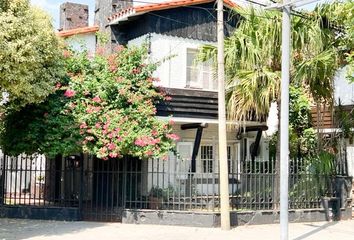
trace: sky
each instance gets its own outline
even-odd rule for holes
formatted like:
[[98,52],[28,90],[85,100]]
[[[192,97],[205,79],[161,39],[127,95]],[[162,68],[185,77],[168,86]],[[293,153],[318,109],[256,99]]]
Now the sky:
[[[62,3],[70,1],[71,2],[80,3],[89,5],[89,24],[93,26],[95,0],[31,0],[31,3],[42,8],[46,11],[52,16],[53,20],[54,27],[57,29],[59,28],[59,7]],[[154,2],[171,1],[169,0],[141,0],[139,1],[148,2]],[[304,8],[309,10],[313,9],[316,4],[317,3],[313,3],[304,7]],[[240,4],[243,3],[247,2],[247,0],[234,0],[235,2]],[[254,0],[252,1],[265,2],[269,2],[269,0]],[[332,0],[320,0],[322,1],[317,1],[320,2],[327,2]],[[136,3],[136,5],[143,4],[141,3]]]

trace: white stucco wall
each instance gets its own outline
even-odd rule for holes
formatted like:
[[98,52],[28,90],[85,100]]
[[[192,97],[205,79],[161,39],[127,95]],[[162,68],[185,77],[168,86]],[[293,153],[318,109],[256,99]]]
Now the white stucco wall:
[[[163,35],[152,33],[150,39],[151,43],[150,47],[151,51],[151,60],[155,62],[162,62],[155,73],[155,77],[159,77],[160,81],[159,85],[165,87],[182,89],[186,87],[187,71],[187,49],[197,49],[201,46],[205,44],[215,44],[215,43],[203,41]],[[144,35],[130,41],[129,41],[128,45],[133,46],[131,45],[139,46],[145,42],[147,43],[148,35]]]
[[337,72],[337,73],[334,80],[335,94],[335,101],[337,105],[340,99],[342,105],[349,105],[354,104],[354,83],[349,83],[347,79],[346,78],[346,72],[345,68]]
[[90,54],[95,52],[96,44],[96,38],[95,33],[87,33],[85,34],[80,34],[65,38],[65,42],[72,48],[77,51],[88,50]]

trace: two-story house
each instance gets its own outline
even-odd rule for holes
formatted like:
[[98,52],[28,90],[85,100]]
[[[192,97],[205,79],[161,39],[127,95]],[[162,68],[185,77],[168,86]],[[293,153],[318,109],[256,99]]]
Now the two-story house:
[[[170,154],[168,161],[170,171],[192,172],[198,174],[208,174],[210,184],[197,184],[196,189],[199,193],[218,194],[218,129],[217,82],[215,74],[215,69],[212,62],[197,63],[196,59],[198,52],[198,48],[205,44],[216,44],[217,39],[216,22],[216,2],[212,0],[178,0],[166,2],[156,3],[138,6],[127,6],[122,10],[117,11],[117,4],[113,1],[96,1],[96,24],[107,21],[105,26],[100,25],[105,31],[110,33],[112,45],[117,45],[139,46],[145,43],[148,45],[151,61],[161,62],[155,74],[160,83],[172,100],[159,104],[157,114],[160,119],[169,119],[174,121],[174,130],[181,137],[177,144],[177,151],[180,157]],[[253,160],[268,161],[268,144],[262,137],[262,131],[267,129],[266,124],[253,121],[228,122],[230,129],[227,133],[230,180],[230,191],[235,191],[235,176],[231,177],[232,172],[240,172],[241,162]],[[224,1],[225,36],[229,36],[237,25],[238,17],[231,9],[237,6],[233,1]],[[176,180],[154,178],[149,176],[148,189],[156,185],[162,185],[167,186]],[[145,166],[148,173],[152,171],[152,166]]]

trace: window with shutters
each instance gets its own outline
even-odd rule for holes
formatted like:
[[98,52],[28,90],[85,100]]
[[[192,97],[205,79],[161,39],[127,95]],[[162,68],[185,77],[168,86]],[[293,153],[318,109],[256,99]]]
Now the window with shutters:
[[214,76],[212,66],[212,62],[210,61],[205,62],[201,63],[197,63],[196,60],[198,52],[196,49],[187,49],[187,82],[186,87],[189,88],[193,88],[205,90],[217,90],[217,82],[215,78],[214,80]]

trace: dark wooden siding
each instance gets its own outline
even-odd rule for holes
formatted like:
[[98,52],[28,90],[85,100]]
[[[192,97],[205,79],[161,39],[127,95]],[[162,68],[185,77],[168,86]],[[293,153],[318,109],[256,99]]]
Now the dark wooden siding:
[[318,125],[320,129],[321,128],[334,128],[334,118],[333,114],[332,109],[328,106],[324,108],[321,108],[318,115],[316,106],[311,108],[311,113],[312,123],[315,128],[317,128]]
[[188,117],[189,118],[198,118],[217,119],[218,115],[218,106],[217,93],[215,92],[200,91],[196,90],[174,89],[165,89],[167,95],[173,99],[170,101],[162,102],[157,105],[157,115],[160,116]]
[[[130,40],[149,33],[157,33],[166,35],[199,40],[216,42],[217,33],[216,30],[216,11],[213,3],[206,4],[202,4],[189,7],[180,7],[172,9],[163,10],[150,12],[143,15],[134,17],[125,22],[120,23],[111,27],[118,43],[121,44],[125,44]],[[229,36],[236,26],[239,17],[229,10],[224,12],[225,26],[225,35]]]

